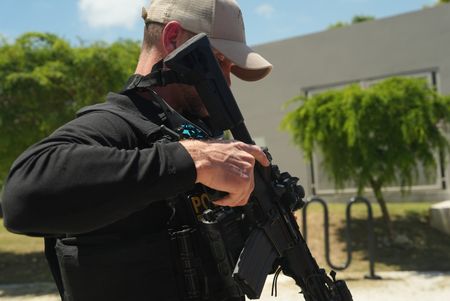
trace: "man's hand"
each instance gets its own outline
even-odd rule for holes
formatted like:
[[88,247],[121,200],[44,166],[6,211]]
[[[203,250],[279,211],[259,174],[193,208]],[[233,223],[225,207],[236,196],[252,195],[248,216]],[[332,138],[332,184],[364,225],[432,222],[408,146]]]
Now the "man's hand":
[[237,141],[220,141],[212,140],[208,141],[190,140],[179,141],[186,149],[193,159],[197,172],[197,182],[213,189],[229,193],[224,198],[214,202],[215,204],[223,206],[243,206],[247,203],[254,188],[254,165],[257,160],[262,166],[268,166],[270,163],[261,148],[255,145],[250,145]]

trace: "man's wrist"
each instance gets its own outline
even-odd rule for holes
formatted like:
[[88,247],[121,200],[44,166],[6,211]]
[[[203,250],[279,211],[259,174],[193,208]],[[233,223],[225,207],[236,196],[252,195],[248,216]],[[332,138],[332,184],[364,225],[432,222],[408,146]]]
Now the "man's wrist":
[[184,140],[179,143],[184,147],[191,157],[194,163],[197,175],[196,179],[196,183],[200,183],[204,181],[205,170],[210,163],[207,159],[207,154],[208,143],[198,140]]

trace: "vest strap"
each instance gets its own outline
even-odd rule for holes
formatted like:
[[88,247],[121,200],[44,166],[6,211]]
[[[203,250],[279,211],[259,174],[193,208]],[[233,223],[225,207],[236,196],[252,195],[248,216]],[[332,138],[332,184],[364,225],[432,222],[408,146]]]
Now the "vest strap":
[[164,65],[163,60],[161,60],[154,65],[151,72],[145,76],[137,74],[133,74],[128,80],[125,87],[121,93],[131,90],[139,88],[149,88],[157,86],[164,86],[175,83],[180,83],[192,85],[194,83],[184,77],[180,77],[175,71],[168,69],[164,69]]

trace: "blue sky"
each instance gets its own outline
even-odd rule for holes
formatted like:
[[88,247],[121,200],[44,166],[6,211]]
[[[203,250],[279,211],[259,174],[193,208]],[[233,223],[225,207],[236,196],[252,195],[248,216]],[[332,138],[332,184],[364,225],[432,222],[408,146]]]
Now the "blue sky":
[[[148,4],[149,0],[0,0],[0,34],[4,36],[11,41],[19,35],[29,31],[52,32],[74,43],[80,39],[87,42],[100,40],[113,41],[122,38],[141,39],[143,24],[140,18],[141,7]],[[255,45],[324,30],[329,25],[338,21],[350,21],[354,15],[372,15],[377,18],[381,18],[417,10],[437,2],[437,0],[261,0],[240,0],[239,2],[244,16],[247,34],[247,42],[251,45]]]

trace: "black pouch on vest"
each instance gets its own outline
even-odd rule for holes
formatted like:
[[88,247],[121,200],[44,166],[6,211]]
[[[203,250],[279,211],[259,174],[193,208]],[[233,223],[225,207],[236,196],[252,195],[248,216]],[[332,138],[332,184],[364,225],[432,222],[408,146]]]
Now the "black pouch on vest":
[[[58,239],[55,248],[60,267],[62,280],[64,288],[64,301],[99,301],[103,300],[114,301],[131,300],[135,301],[146,300],[178,300],[176,282],[171,262],[169,241],[167,237],[157,240],[140,237],[135,239],[122,239],[118,237],[74,237]],[[161,279],[168,279],[162,284]]]

